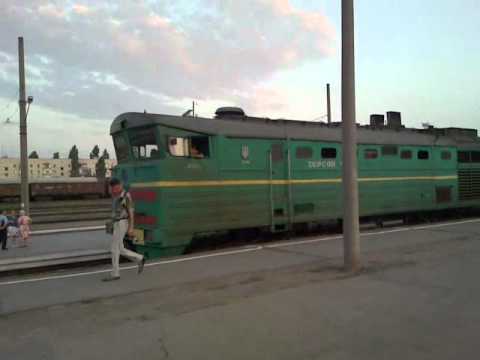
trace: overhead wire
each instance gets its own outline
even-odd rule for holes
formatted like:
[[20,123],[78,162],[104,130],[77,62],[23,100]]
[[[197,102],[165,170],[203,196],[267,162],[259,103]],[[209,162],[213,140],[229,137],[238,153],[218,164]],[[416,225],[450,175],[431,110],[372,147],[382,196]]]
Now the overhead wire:
[[3,120],[0,123],[0,124],[5,125],[14,124],[17,122],[8,121],[10,120],[19,112],[19,108],[17,107],[7,116],[3,119],[3,116],[1,119]]
[[[2,114],[9,109],[12,104],[17,103],[17,100],[11,100],[11,101],[6,103],[1,109],[0,107],[0,118],[4,117],[3,116]],[[6,97],[7,99],[12,98],[16,98],[18,94],[18,89],[16,89],[14,93],[10,96]]]

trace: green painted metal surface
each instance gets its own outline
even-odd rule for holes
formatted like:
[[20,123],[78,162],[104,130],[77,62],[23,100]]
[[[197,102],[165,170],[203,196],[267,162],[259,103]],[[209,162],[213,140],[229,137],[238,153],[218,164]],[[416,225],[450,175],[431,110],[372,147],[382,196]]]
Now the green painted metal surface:
[[[137,228],[143,232],[136,249],[152,257],[182,254],[195,235],[225,230],[258,227],[267,228],[273,231],[286,231],[296,223],[314,222],[324,219],[340,219],[342,215],[341,179],[342,159],[341,144],[316,141],[311,141],[241,138],[231,138],[222,135],[208,136],[208,155],[203,158],[172,156],[169,151],[169,137],[194,137],[202,134],[157,125],[147,130],[155,134],[158,148],[155,158],[138,159],[129,147],[128,157],[116,167],[115,174],[128,184],[136,201]],[[369,216],[462,207],[468,205],[458,199],[458,173],[461,166],[457,161],[457,149],[453,146],[397,146],[393,148],[363,144],[358,146],[360,216]],[[128,147],[131,135],[127,129],[113,135],[123,137]],[[468,200],[469,205],[480,206],[480,199]],[[463,168],[479,167],[480,164],[463,164]],[[429,158],[419,160],[420,152]]]

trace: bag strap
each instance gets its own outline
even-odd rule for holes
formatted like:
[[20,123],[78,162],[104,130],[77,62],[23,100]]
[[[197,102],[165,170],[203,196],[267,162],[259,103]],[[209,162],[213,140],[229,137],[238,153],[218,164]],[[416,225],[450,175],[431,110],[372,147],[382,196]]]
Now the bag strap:
[[129,211],[130,207],[130,195],[127,191],[123,191],[121,195],[121,202],[122,206],[127,212],[127,216],[130,217]]

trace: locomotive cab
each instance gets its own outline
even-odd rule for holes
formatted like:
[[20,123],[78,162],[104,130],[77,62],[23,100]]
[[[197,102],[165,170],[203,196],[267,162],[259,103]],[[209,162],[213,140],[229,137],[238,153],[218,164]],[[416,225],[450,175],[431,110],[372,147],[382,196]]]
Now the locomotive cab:
[[114,171],[114,175],[120,179],[131,194],[135,204],[135,249],[149,257],[155,257],[169,255],[177,255],[183,252],[191,237],[191,233],[187,229],[172,227],[169,223],[178,211],[185,212],[181,203],[185,195],[180,195],[178,190],[173,188],[178,182],[187,184],[194,179],[206,179],[211,177],[214,170],[212,152],[212,143],[210,135],[191,131],[177,127],[164,125],[154,121],[146,122],[144,114],[129,113],[118,116],[112,125],[111,133],[117,157],[118,164]]

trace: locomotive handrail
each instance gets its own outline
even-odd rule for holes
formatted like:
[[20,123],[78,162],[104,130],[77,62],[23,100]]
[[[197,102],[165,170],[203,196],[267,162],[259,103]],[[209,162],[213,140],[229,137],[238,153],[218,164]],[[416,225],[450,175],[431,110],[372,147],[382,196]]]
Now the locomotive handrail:
[[289,143],[287,140],[287,169],[288,175],[287,173],[288,179],[288,215],[289,227],[290,231],[292,229],[293,219],[292,197],[292,193],[291,168],[291,153],[289,145]]
[[275,228],[274,219],[274,207],[273,200],[274,202],[273,195],[273,172],[272,157],[272,153],[271,148],[268,152],[269,162],[269,186],[270,200],[271,220],[271,231],[273,232]]

